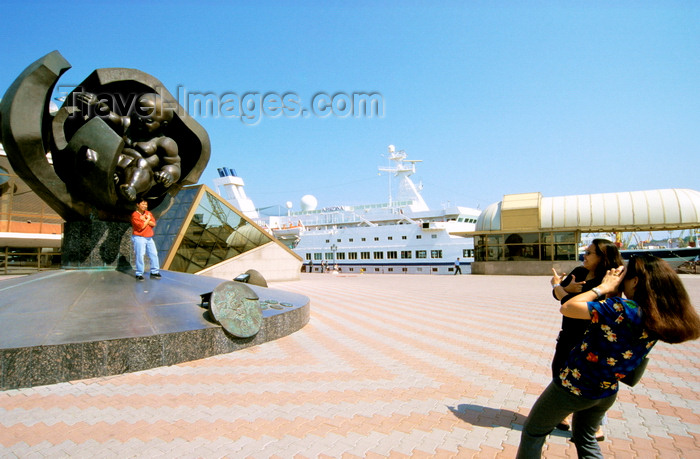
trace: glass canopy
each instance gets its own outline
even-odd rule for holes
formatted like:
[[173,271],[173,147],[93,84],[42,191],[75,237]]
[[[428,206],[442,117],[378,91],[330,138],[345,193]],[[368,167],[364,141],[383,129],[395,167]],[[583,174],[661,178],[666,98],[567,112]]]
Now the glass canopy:
[[276,240],[205,185],[199,185],[181,190],[175,197],[169,210],[158,219],[154,237],[163,269],[188,273],[195,273],[250,250]]

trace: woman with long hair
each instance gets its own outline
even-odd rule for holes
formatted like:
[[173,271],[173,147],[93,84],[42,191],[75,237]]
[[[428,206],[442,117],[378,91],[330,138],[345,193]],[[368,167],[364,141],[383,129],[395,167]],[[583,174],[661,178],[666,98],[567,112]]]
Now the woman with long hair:
[[[547,436],[568,414],[573,413],[572,438],[580,458],[603,458],[595,434],[605,413],[615,402],[620,380],[634,372],[658,340],[675,344],[700,337],[700,319],[679,277],[665,261],[650,255],[631,257],[627,267],[621,266],[608,271],[599,286],[565,301],[560,310],[564,316],[590,320],[584,339],[569,354],[559,374],[549,385],[535,403],[524,425],[517,458],[539,458]],[[626,299],[618,296],[621,289]]]
[[[588,291],[600,284],[608,270],[615,268],[623,264],[623,260],[617,247],[614,243],[606,239],[597,238],[593,240],[584,252],[582,266],[576,267],[568,276],[558,275],[553,268],[554,275],[551,280],[553,289],[552,294],[562,304],[582,292]],[[590,321],[585,319],[579,319],[562,316],[561,329],[559,333],[551,366],[553,378],[556,378],[571,350],[581,342]],[[570,421],[567,417],[556,427],[563,430],[570,430]],[[604,435],[600,427],[595,435],[598,440],[604,440]]]

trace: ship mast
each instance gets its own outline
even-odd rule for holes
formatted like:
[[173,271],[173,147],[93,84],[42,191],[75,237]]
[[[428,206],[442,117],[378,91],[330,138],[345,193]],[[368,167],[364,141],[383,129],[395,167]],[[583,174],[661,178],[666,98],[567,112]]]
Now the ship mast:
[[393,145],[388,146],[389,159],[392,163],[392,167],[379,167],[379,171],[389,172],[389,205],[393,207],[392,196],[392,175],[399,178],[397,197],[397,201],[411,201],[412,203],[410,207],[412,211],[416,212],[429,210],[417,187],[409,177],[415,173],[416,168],[414,164],[423,160],[407,160],[405,151],[401,150],[397,151]]

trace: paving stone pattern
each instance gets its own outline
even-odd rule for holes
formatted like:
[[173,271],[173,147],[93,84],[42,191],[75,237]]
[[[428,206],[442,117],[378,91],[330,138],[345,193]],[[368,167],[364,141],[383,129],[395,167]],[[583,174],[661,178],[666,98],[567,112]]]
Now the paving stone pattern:
[[[273,287],[310,296],[311,320],[304,329],[282,339],[228,354],[135,373],[0,392],[0,458],[84,457],[293,458],[514,457],[525,417],[550,378],[549,366],[561,318],[546,277],[484,276],[357,275],[303,274],[301,282],[277,283]],[[602,450],[609,458],[700,458],[700,341],[677,345],[657,344],[643,381],[635,388],[623,387],[610,413]],[[548,438],[544,458],[576,457],[569,433],[556,431]],[[696,306],[700,304],[700,276],[683,276]]]

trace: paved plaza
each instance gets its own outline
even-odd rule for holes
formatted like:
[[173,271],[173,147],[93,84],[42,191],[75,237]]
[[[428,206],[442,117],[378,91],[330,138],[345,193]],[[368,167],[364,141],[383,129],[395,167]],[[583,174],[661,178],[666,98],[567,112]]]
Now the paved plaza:
[[[270,286],[311,297],[311,319],[308,325],[292,335],[256,347],[196,361],[129,374],[0,392],[0,458],[66,457],[303,458],[411,457],[510,458],[515,456],[522,426],[532,404],[550,380],[550,361],[561,318],[546,277],[504,276],[355,275],[303,274],[299,282],[277,283]],[[700,458],[700,341],[677,345],[657,344],[643,381],[633,389],[624,385],[610,413],[602,451],[609,458]],[[546,458],[577,457],[568,432],[554,431],[543,454]],[[682,276],[696,306],[700,307],[700,276]]]

